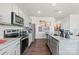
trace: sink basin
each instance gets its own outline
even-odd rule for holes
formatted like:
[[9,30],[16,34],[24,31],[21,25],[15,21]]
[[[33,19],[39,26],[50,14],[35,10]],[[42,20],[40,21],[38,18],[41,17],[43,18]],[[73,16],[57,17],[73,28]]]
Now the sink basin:
[[4,40],[0,39],[0,44],[2,44],[6,42],[6,40]]

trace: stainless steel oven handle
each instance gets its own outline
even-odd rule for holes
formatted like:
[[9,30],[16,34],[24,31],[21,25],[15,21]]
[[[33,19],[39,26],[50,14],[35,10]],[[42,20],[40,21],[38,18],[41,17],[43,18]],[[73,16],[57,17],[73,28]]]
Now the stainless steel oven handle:
[[23,40],[29,37],[25,37],[20,39]]

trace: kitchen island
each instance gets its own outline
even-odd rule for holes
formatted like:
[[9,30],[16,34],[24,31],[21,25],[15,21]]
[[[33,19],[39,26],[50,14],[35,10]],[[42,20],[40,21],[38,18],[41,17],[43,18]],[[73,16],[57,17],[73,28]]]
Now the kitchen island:
[[47,44],[50,49],[51,53],[54,55],[79,55],[79,37],[77,36],[72,36],[68,39],[63,37],[57,36],[52,35],[54,34],[46,34],[47,36],[48,41]]

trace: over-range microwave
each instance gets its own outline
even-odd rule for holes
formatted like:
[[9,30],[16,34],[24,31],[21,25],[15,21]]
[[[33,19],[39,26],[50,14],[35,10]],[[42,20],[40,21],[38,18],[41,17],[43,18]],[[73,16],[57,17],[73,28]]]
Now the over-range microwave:
[[17,15],[13,12],[11,12],[11,24],[16,25],[18,25],[23,26],[24,24],[24,19],[21,17]]

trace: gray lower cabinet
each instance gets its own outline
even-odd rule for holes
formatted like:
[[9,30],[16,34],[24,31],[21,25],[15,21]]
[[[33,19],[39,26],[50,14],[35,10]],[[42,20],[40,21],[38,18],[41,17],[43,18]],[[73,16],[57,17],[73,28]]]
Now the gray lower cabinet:
[[53,50],[53,54],[56,55],[60,54],[58,53],[59,51],[59,44],[58,40],[57,40],[53,38],[52,41],[53,39],[53,45],[52,43],[53,47],[52,45]]
[[75,36],[71,37],[73,38],[67,39],[63,37],[58,36],[54,36],[50,34],[47,35],[48,43],[48,47],[49,47],[52,54],[55,55],[79,55],[79,40],[76,39],[79,39],[78,37],[73,37]]
[[48,43],[47,41],[48,47],[49,47],[52,54],[54,55],[58,55],[59,53],[59,41],[49,35],[47,35]]

